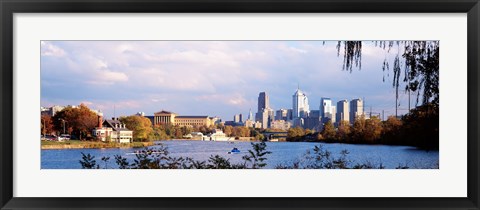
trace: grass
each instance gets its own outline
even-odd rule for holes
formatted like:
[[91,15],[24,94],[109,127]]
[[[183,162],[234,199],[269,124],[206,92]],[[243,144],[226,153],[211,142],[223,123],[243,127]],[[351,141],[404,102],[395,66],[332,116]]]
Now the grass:
[[49,147],[62,148],[69,145],[69,146],[83,148],[117,148],[121,147],[128,148],[128,147],[139,148],[147,146],[152,146],[154,142],[141,142],[125,143],[107,142],[91,141],[69,140],[61,142],[57,141],[41,141],[41,145],[44,146]]

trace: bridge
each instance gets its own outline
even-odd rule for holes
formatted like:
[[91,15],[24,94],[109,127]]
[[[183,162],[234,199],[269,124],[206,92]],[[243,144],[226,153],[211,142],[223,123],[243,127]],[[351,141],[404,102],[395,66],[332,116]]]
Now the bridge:
[[270,132],[264,131],[266,132],[262,132],[262,135],[264,135],[265,139],[269,141],[274,139],[285,138],[286,140],[287,134],[289,132],[284,131],[286,132]]

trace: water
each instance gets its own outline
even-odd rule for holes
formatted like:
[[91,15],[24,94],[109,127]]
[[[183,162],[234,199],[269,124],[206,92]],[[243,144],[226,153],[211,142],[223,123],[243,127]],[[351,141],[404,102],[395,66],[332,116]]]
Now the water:
[[[411,168],[439,168],[439,151],[428,151],[420,150],[407,146],[367,145],[335,144],[300,142],[267,142],[267,150],[273,152],[267,156],[267,168],[273,168],[280,164],[291,165],[296,159],[301,159],[307,150],[311,150],[316,145],[323,145],[323,148],[329,151],[334,155],[339,155],[342,150],[348,150],[349,153],[347,157],[353,164],[370,162],[377,165],[380,163],[387,168],[393,168],[406,165]],[[237,142],[233,143],[227,142],[194,141],[160,141],[163,145],[167,146],[171,156],[184,157],[190,157],[200,161],[207,160],[212,155],[219,155],[229,159],[233,163],[238,163],[242,162],[242,156],[246,155],[251,147],[250,142]],[[106,156],[110,158],[107,168],[116,168],[114,155],[121,155],[131,161],[136,155],[130,154],[139,149],[128,148],[126,149],[79,149],[45,150],[41,150],[41,169],[80,169],[81,152],[95,156],[96,161],[104,166],[100,158]],[[237,154],[227,154],[234,147],[238,148],[241,152]],[[158,146],[151,146],[150,149],[158,148]]]

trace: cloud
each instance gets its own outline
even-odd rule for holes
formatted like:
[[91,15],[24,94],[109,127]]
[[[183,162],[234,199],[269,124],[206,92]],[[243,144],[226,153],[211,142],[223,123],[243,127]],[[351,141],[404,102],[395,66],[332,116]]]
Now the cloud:
[[61,57],[65,55],[66,54],[64,50],[52,44],[50,43],[52,42],[42,41],[41,42],[41,55],[44,56],[48,56]]
[[387,103],[373,96],[381,96],[388,95],[391,89],[391,81],[382,82],[383,72],[380,67],[385,55],[383,49],[365,44],[362,50],[362,70],[342,71],[343,59],[342,52],[337,56],[336,42],[306,41],[52,41],[41,43],[41,56],[42,102],[73,103],[77,104],[83,101],[88,101],[112,113],[113,104],[118,104],[116,112],[128,114],[143,111],[147,113],[165,109],[181,113],[218,115],[229,117],[236,113],[248,112],[249,107],[255,110],[259,91],[266,91],[270,94],[271,104],[273,108],[292,108],[292,95],[299,83],[302,90],[309,93],[310,107],[317,108],[321,96],[331,97],[333,100],[365,96],[372,99],[368,103],[373,105]]
[[93,77],[85,82],[88,84],[99,85],[111,85],[115,83],[116,82],[123,82],[128,81],[128,78],[125,73],[109,71],[108,70],[104,70],[105,71],[93,72],[96,74],[91,76]]

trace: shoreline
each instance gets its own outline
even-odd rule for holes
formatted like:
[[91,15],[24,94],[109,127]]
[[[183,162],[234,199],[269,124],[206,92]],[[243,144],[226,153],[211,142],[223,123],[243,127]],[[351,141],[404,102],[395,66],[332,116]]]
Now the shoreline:
[[144,142],[122,143],[118,143],[110,142],[106,143],[102,142],[80,141],[74,140],[73,141],[55,142],[48,142],[42,141],[41,144],[41,149],[43,150],[62,149],[98,149],[121,148],[139,148],[156,145],[155,144],[154,142]]

